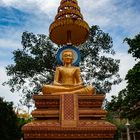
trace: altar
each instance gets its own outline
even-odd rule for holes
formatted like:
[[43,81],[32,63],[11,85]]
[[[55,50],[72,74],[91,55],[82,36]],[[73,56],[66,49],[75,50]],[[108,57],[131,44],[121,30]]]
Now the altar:
[[105,118],[107,112],[101,108],[103,100],[104,100],[105,96],[103,95],[96,95],[92,96],[82,95],[78,95],[72,94],[74,95],[59,95],[55,96],[51,95],[34,95],[33,99],[35,100],[35,104],[37,108],[37,109],[32,112],[32,114],[35,119],[33,122],[27,124],[23,127],[24,135],[24,139],[27,140],[39,140],[46,139],[44,140],[55,139],[81,139],[85,140],[89,139],[96,140],[113,140],[116,129],[116,127],[112,124],[106,121]]

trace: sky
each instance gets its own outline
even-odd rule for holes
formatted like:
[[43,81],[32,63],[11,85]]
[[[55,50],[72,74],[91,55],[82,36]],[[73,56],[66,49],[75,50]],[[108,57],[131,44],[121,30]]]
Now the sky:
[[[52,23],[57,12],[57,9],[60,3],[60,0],[4,0],[0,0],[0,97],[4,97],[8,101],[12,101],[17,105],[20,98],[19,93],[11,93],[8,86],[2,86],[3,82],[8,80],[11,77],[7,77],[5,70],[6,66],[13,63],[12,54],[14,50],[22,48],[21,41],[21,36],[24,31],[32,32],[35,34],[44,34],[48,35],[49,25]],[[126,82],[124,79],[126,74],[128,70],[132,68],[136,62],[132,56],[127,53],[129,47],[128,47],[126,43],[123,43],[123,39],[126,37],[132,38],[140,32],[140,0],[78,0],[78,3],[81,9],[81,13],[83,14],[85,20],[88,22],[89,26],[98,25],[104,32],[108,33],[113,38],[114,48],[116,52],[115,59],[120,59],[120,68],[119,72],[121,77],[123,80],[119,85],[113,86],[111,92],[106,94],[106,99],[110,100],[112,95],[117,95],[120,90],[126,87]]]

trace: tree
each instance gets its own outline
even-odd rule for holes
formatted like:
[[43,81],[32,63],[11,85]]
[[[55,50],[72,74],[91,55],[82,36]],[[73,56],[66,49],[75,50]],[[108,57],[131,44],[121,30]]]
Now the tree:
[[128,53],[133,54],[131,55],[137,59],[140,59],[140,33],[136,35],[133,39],[129,38],[125,38],[124,41],[125,43],[126,41],[129,46],[129,48]]
[[[14,50],[13,54],[14,64],[10,65],[6,67],[8,77],[11,76],[10,80],[3,84],[8,84],[11,88],[11,92],[22,90],[26,98],[30,98],[32,94],[39,93],[43,84],[50,83],[53,81],[53,77],[56,65],[58,65],[55,59],[55,56],[59,47],[59,46],[54,45],[46,35],[35,35],[32,33],[24,32],[22,35],[22,42],[23,49]],[[112,48],[113,44],[112,38],[108,34],[103,32],[98,26],[92,26],[90,29],[90,35],[88,40],[83,44],[79,46],[81,53],[81,61],[80,66],[82,70],[85,83],[95,86],[98,92],[105,93],[110,91],[112,85],[117,84],[121,81],[120,77],[118,73],[119,67],[119,61],[108,56],[116,54]]]
[[22,92],[25,98],[25,105],[26,103],[27,105],[31,98],[33,93],[36,94],[41,90],[42,84],[51,82],[53,77],[54,70],[56,65],[55,54],[57,50],[58,47],[54,46],[47,36],[45,35],[34,35],[33,33],[23,32],[22,37],[22,41],[21,43],[23,47],[23,49],[18,49],[13,52],[13,57],[15,64],[10,65],[6,67],[8,77],[9,76],[11,76],[11,79],[4,83],[4,85],[7,84],[11,87],[11,92],[22,90]]
[[19,140],[21,136],[21,132],[20,128],[18,124],[18,119],[14,111],[13,112],[13,107],[11,106],[13,106],[12,102],[7,102],[2,100],[4,99],[0,98],[0,139],[3,140]]
[[129,46],[130,47],[128,51],[128,53],[131,53],[133,57],[135,57],[138,62],[137,62],[133,68],[129,70],[127,74],[125,79],[127,80],[127,84],[128,84],[126,88],[127,90],[127,94],[125,98],[124,99],[124,100],[128,106],[127,110],[129,115],[128,117],[131,118],[140,118],[140,112],[138,108],[137,110],[137,105],[139,101],[140,103],[140,83],[139,85],[140,81],[140,60],[139,62],[140,56],[140,33],[133,38],[134,39],[126,38],[125,40]]
[[[80,66],[84,74],[83,77],[84,78],[86,83],[96,87],[97,91],[105,94],[110,92],[112,86],[121,82],[121,79],[118,73],[119,69],[119,60],[116,60],[108,56],[110,55],[110,56],[115,54],[115,52],[113,49],[113,43],[112,39],[109,35],[108,33],[104,33],[98,26],[92,26],[90,29],[90,33],[89,38],[84,44],[80,46],[81,55],[82,55],[81,61],[81,65]],[[85,74],[86,72],[86,76]]]
[[107,104],[107,109],[110,111],[114,111],[118,113],[118,115],[121,108],[121,112],[120,116],[124,118],[135,119],[137,119],[136,120],[140,118],[140,84],[140,60],[139,62],[140,56],[140,33],[133,38],[134,39],[126,38],[123,40],[128,44],[130,48],[129,47],[128,53],[131,53],[133,57],[135,57],[137,61],[137,62],[133,68],[129,70],[125,78],[126,81],[127,79],[127,84],[126,88],[119,92],[118,96],[116,96],[113,98],[112,98],[111,102]]
[[124,110],[127,106],[126,104],[125,106],[124,98],[125,98],[127,93],[126,89],[121,90],[118,94],[118,96],[112,96],[112,98],[111,102],[108,102],[106,106],[106,110],[111,111],[109,112],[113,112],[110,114],[114,114],[112,115],[114,116],[120,119],[120,120],[126,115],[126,111],[125,113]]

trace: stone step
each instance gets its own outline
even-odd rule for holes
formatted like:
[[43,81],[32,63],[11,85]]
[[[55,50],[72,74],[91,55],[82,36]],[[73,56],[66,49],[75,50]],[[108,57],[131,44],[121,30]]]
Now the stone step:
[[[100,109],[79,109],[78,113],[79,111],[79,117],[106,117],[104,116],[108,113],[104,110]],[[48,110],[44,109],[37,109],[32,112],[32,116],[36,118],[45,117],[59,117],[60,113],[61,112],[57,109]]]
[[[58,95],[34,95],[33,98],[35,101],[35,105],[38,109],[45,108],[55,108],[59,109],[60,101],[60,96]],[[103,100],[104,100],[105,96],[103,95],[96,95],[92,96],[82,95],[78,95],[78,104],[79,108],[89,107],[96,108],[101,108]]]

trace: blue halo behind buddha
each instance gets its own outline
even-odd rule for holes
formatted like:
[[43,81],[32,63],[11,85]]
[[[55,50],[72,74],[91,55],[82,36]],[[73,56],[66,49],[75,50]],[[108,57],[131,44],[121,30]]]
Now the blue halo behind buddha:
[[80,57],[80,53],[79,49],[71,45],[66,45],[68,46],[65,46],[59,49],[57,53],[56,57],[58,64],[62,65],[63,64],[62,59],[62,55],[63,51],[67,50],[71,50],[74,54],[74,59],[72,64],[75,66],[79,65],[80,59],[81,55]]

